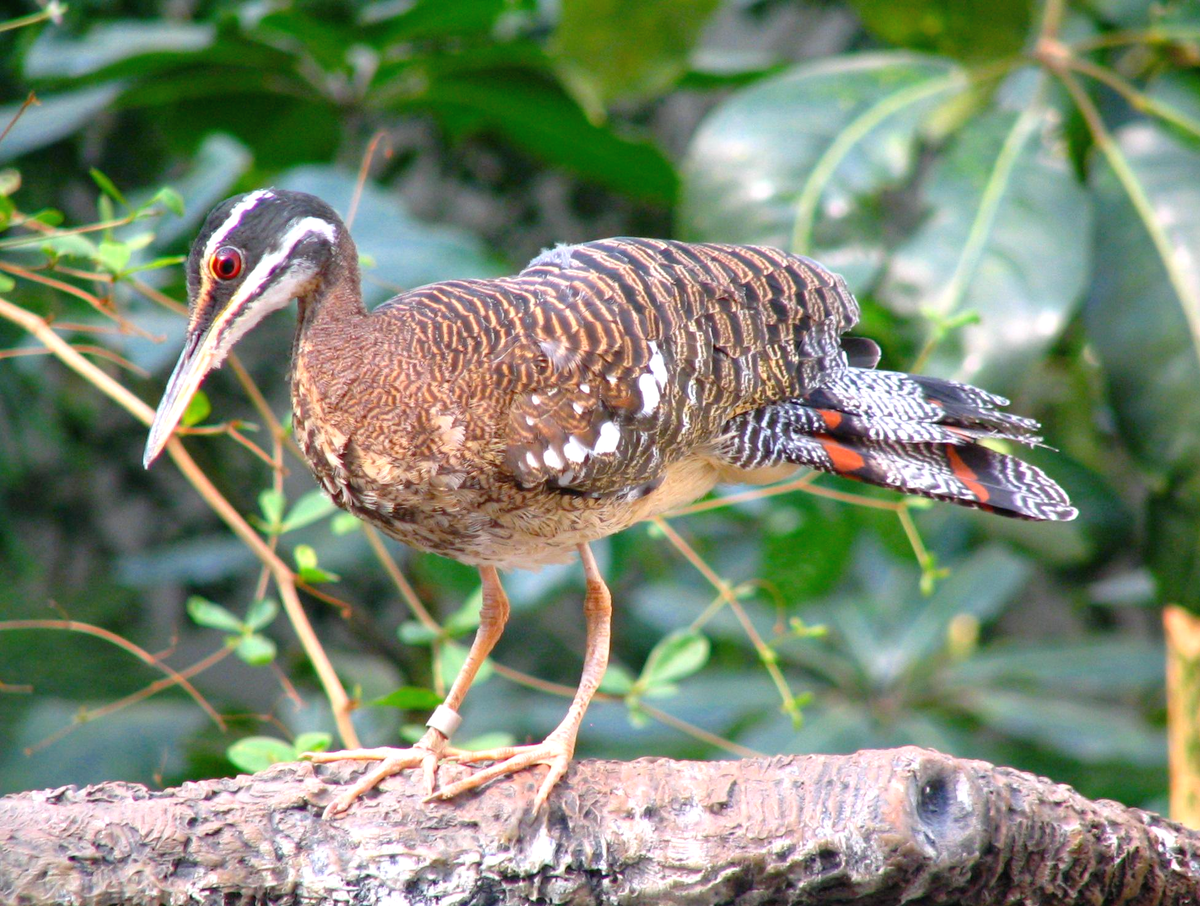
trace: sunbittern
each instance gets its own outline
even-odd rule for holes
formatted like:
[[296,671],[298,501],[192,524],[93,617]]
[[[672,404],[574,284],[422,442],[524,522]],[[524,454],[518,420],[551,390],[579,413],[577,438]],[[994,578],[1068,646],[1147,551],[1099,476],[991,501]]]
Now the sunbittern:
[[[807,467],[1007,516],[1038,520],[1067,520],[1077,515],[1063,490],[1039,469],[978,443],[987,438],[1037,444],[1037,422],[1000,411],[1008,401],[970,386],[929,377],[873,370],[880,352],[871,340],[842,336],[858,320],[858,305],[841,278],[809,259],[770,248],[621,238],[555,248],[538,256],[515,278],[448,281],[405,292],[369,312],[362,303],[356,245],[336,212],[314,195],[268,188],[228,199],[208,215],[187,262],[190,315],[185,346],[152,424],[144,458],[147,466],[158,456],[202,379],[262,317],[298,299],[291,383],[294,433],[315,476],[334,502],[401,541],[479,567],[483,590],[481,621],[467,660],[416,746],[323,753],[316,760],[357,759],[382,762],[326,810],[336,814],[393,772],[421,766],[431,795],[445,798],[533,764],[549,766],[535,801],[540,807],[570,762],[582,717],[606,669],[609,646],[611,597],[587,544],[699,497],[721,482],[767,482]],[[470,753],[447,748],[466,690],[505,626],[510,609],[496,570],[561,562],[578,550],[586,576],[586,654],[579,688],[563,722],[541,744]],[[434,793],[436,765],[443,757],[496,763]]]

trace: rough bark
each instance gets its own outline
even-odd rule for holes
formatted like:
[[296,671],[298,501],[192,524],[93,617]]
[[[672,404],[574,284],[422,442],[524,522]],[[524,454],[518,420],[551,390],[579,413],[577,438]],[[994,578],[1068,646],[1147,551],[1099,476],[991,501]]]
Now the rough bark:
[[925,903],[930,904],[1200,904],[1200,834],[1146,812],[1107,801],[1089,801],[1068,787],[1026,773],[913,748],[840,755],[697,763],[654,760],[576,763],[539,815],[528,813],[539,771],[526,772],[448,804],[423,804],[414,776],[392,778],[337,820],[322,820],[320,810],[355,771],[345,766],[280,765],[257,775],[192,783],[160,793],[123,782],[19,794],[0,799],[0,902],[7,904],[203,903],[504,904],[530,903],[611,904]]

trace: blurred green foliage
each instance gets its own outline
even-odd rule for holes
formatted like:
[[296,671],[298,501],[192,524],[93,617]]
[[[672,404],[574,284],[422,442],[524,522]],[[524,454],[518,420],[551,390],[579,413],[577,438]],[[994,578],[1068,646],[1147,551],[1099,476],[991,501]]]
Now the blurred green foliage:
[[[889,495],[821,478],[815,489],[859,496],[854,503],[800,491],[704,510],[669,523],[720,578],[717,589],[651,524],[595,545],[616,599],[614,663],[580,737],[581,756],[718,755],[710,736],[680,732],[678,721],[758,752],[827,751],[916,743],[1046,773],[1096,795],[1162,808],[1166,780],[1158,606],[1200,605],[1200,12],[1183,0],[968,4],[937,0],[672,0],[662,3],[508,0],[250,3],[149,4],[112,0],[72,4],[63,17],[1,32],[0,296],[40,315],[148,402],[156,400],[182,335],[182,319],[153,300],[185,297],[178,260],[208,208],[231,193],[270,183],[315,192],[347,213],[367,146],[381,133],[354,219],[369,303],[430,280],[509,273],[544,246],[623,233],[768,243],[817,257],[850,280],[887,366],[979,381],[1043,422],[1050,445],[1029,455],[1067,487],[1083,513],[1072,525],[1027,525],[943,506],[896,506]],[[10,321],[0,320],[0,790],[119,778],[160,783],[266,765],[328,742],[332,721],[312,674],[259,577],[258,563],[167,464],[141,470],[142,428]],[[390,546],[438,624],[415,622],[353,521],[333,511],[294,459],[280,480],[230,432],[271,445],[235,380],[218,374],[188,420],[204,433],[187,442],[206,473],[315,588],[306,604],[344,682],[365,703],[355,722],[368,745],[411,738],[478,621],[478,576],[466,566]],[[559,721],[566,701],[513,680],[514,670],[573,687],[582,653],[581,577],[574,567],[507,576],[514,620],[464,709],[476,746],[543,735]],[[163,675],[110,641],[11,621],[67,618],[103,627],[180,669],[212,661],[191,680],[227,721],[222,731],[178,687],[107,713]],[[292,324],[277,317],[239,347],[249,373],[286,421],[285,361]]]

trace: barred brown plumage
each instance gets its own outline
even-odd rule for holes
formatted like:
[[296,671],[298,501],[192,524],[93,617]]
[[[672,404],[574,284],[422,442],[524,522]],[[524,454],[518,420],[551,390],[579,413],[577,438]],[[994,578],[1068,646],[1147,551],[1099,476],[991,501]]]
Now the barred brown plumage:
[[[403,293],[368,313],[362,306],[356,248],[339,216],[321,200],[303,193],[266,189],[229,199],[209,214],[187,260],[190,312],[187,342],[152,424],[145,463],[158,456],[203,377],[260,318],[297,298],[300,310],[292,363],[293,430],[316,478],[336,503],[412,546],[479,566],[485,595],[480,628],[464,665],[421,741],[410,750],[372,749],[313,756],[318,761],[352,758],[382,762],[327,810],[335,814],[392,772],[421,765],[431,794],[445,798],[535,763],[550,766],[536,800],[542,804],[571,758],[580,721],[607,665],[610,600],[587,543],[701,496],[719,481],[769,481],[805,466],[1011,516],[1057,520],[1075,516],[1063,490],[1036,468],[979,444],[989,438],[1037,444],[1036,423],[1000,411],[1006,401],[964,384],[873,370],[880,352],[870,340],[843,336],[859,319],[858,305],[843,280],[814,261],[771,248],[620,238],[549,249],[513,278],[446,281]],[[472,754],[447,749],[467,687],[502,631],[509,610],[496,569],[563,561],[576,550],[586,567],[588,639],[583,678],[567,716],[543,744]],[[497,764],[434,793],[436,763],[449,755],[461,761],[497,760]]]

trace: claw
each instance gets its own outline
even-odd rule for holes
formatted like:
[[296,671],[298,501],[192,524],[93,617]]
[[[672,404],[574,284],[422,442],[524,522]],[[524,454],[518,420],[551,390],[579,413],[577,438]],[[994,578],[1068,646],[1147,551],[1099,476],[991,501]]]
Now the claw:
[[469,776],[446,786],[426,797],[425,801],[444,801],[470,790],[476,789],[494,779],[517,772],[536,765],[546,765],[549,769],[538,790],[533,807],[535,813],[545,804],[552,789],[567,771],[573,755],[575,740],[564,735],[559,736],[552,734],[540,744],[502,748],[476,752],[454,752],[453,760],[459,763],[470,763],[482,761],[498,762]]
[[348,810],[355,801],[387,778],[407,769],[418,767],[422,769],[427,797],[435,796],[437,766],[443,755],[455,758],[471,754],[447,747],[447,738],[432,728],[411,748],[384,747],[368,749],[357,749],[334,752],[310,752],[301,754],[301,758],[316,763],[332,763],[340,761],[378,761],[378,765],[360,779],[348,790],[328,805],[323,813],[323,818],[331,818]]

